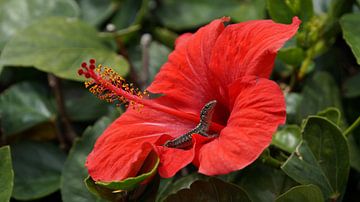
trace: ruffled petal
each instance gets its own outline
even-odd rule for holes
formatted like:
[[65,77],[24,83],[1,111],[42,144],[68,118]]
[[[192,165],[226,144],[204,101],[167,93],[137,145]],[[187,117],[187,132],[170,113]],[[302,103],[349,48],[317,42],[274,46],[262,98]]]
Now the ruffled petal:
[[[129,177],[136,176],[146,158],[151,150],[153,150],[155,144],[162,135],[169,134],[173,137],[176,137],[187,132],[197,125],[194,123],[150,109],[146,107],[139,111],[130,109],[107,128],[97,141],[92,152],[89,155],[87,159],[86,166],[91,177],[96,181],[102,181],[106,182],[113,181],[119,181]],[[174,165],[168,164],[164,166],[174,167],[165,169],[178,170],[181,168],[175,167],[182,165]],[[174,154],[174,158],[187,158],[187,156]],[[163,167],[164,165],[160,163],[159,167]]]
[[297,32],[300,22],[298,18],[294,16],[292,24],[289,25],[276,23],[271,20],[257,20],[245,22],[237,24],[228,25],[218,38],[213,48],[210,66],[212,71],[217,74],[221,82],[222,86],[227,86],[241,77],[247,75],[252,75],[267,78],[270,76],[277,52],[283,45],[287,41]]
[[163,65],[160,71],[156,76],[154,81],[148,89],[151,93],[163,93],[165,97],[157,99],[163,104],[177,108],[189,113],[198,114],[202,107],[208,102],[216,98],[218,88],[214,88],[215,84],[211,85],[216,79],[216,75],[208,71],[210,58],[212,50],[217,38],[225,28],[223,22],[230,20],[227,18],[215,20],[209,24],[201,28],[195,33],[191,35],[187,34],[179,38],[176,43],[176,50],[170,54],[168,62]]
[[272,136],[279,124],[284,124],[286,115],[284,96],[278,85],[273,81],[266,79],[257,77],[247,76],[233,83],[229,88],[229,95],[232,100],[230,101],[232,110],[226,127],[221,132],[219,137],[201,147],[195,161],[199,161],[199,172],[208,175],[215,175],[224,174],[241,169],[253,162],[271,142]]

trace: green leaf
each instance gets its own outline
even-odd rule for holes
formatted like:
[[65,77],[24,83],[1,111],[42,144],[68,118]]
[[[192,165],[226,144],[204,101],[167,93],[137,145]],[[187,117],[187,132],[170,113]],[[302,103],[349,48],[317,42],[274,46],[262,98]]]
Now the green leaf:
[[87,189],[83,181],[83,180],[88,174],[86,168],[84,167],[87,155],[90,153],[96,140],[105,129],[112,121],[108,118],[104,117],[97,121],[94,126],[88,127],[81,138],[76,140],[73,146],[70,151],[69,155],[65,162],[63,172],[62,170],[61,185],[61,190],[62,200],[65,202],[70,202],[74,201],[78,202],[85,201],[83,202],[92,201],[100,201],[100,199],[91,194]]
[[148,4],[149,4],[148,0],[123,0],[120,5],[118,10],[115,14],[111,21],[115,26],[117,30],[119,29],[123,29],[132,25],[139,24],[141,21],[147,10]]
[[360,73],[359,73],[354,76],[346,80],[343,85],[344,95],[347,98],[352,98],[359,97],[360,95],[360,87],[359,89],[360,83]]
[[0,0],[0,50],[4,47],[5,43],[10,39],[10,37],[20,30],[28,26],[38,20],[52,16],[58,16],[77,17],[79,12],[75,1],[71,0],[51,0],[53,1],[43,0]]
[[360,13],[353,13],[351,14],[347,14],[343,16],[340,20],[340,24],[343,31],[343,36],[345,40],[350,47],[353,53],[357,60],[357,63],[360,64],[360,37],[359,39],[360,33],[360,27],[358,26],[360,23]]
[[122,56],[118,55],[105,45],[102,40],[98,37],[97,32],[94,28],[80,21],[73,19],[58,17],[51,17],[38,22],[19,32],[8,42],[3,51],[0,58],[0,64],[11,66],[33,66],[39,70],[55,74],[56,76],[67,79],[78,80],[83,80],[83,78],[77,75],[77,70],[83,61],[87,61],[91,58],[95,58],[100,63],[106,66],[113,66],[114,70],[123,75],[128,71],[128,64]]
[[216,178],[211,178],[207,181],[199,180],[191,184],[190,188],[181,190],[176,193],[171,195],[164,200],[173,202],[192,201],[219,201],[217,202],[224,201],[240,201],[244,202],[247,201],[251,201],[246,192],[242,188],[230,183],[228,183]]
[[341,115],[340,111],[336,108],[332,107],[329,108],[328,108],[324,110],[319,112],[317,115],[320,116],[327,118],[327,119],[336,125],[338,125],[338,127],[341,121]]
[[283,194],[279,196],[276,200],[276,202],[299,202],[297,201],[306,202],[322,202],[324,201],[321,190],[315,185],[311,184],[307,185],[302,185],[291,188],[290,190]]
[[10,201],[10,198],[12,194],[13,186],[14,174],[12,168],[11,156],[10,151],[10,147],[8,146],[3,146],[5,147],[0,147],[0,174],[1,172],[0,179],[0,201],[7,202],[5,201]]
[[92,25],[100,25],[105,20],[110,17],[111,14],[115,11],[117,4],[117,3],[111,0],[78,0],[79,5],[81,12],[81,19],[87,22]]
[[59,189],[61,173],[66,156],[59,148],[59,147],[51,143],[45,142],[24,141],[16,144],[12,145],[12,159],[15,176],[14,187],[12,198],[13,197],[18,200],[31,200],[40,198],[50,194]]
[[27,82],[23,82],[12,86],[5,91],[0,95],[0,113],[1,117],[7,117],[1,119],[2,127],[3,131],[5,135],[9,135],[21,132],[30,128],[38,124],[55,120],[55,110],[53,104],[49,100],[49,99],[46,95],[46,90],[40,85],[36,83]]
[[325,72],[318,71],[314,74],[312,78],[306,82],[302,92],[303,98],[299,106],[298,111],[298,122],[300,123],[302,119],[306,118],[309,115],[314,115],[323,110],[329,107],[333,107],[338,108],[342,112],[342,106],[340,98],[340,94],[337,85],[331,75]]
[[300,65],[304,59],[305,58],[305,54],[304,50],[298,47],[286,47],[288,48],[283,48],[278,52],[278,56],[277,57],[284,62],[291,65]]
[[127,192],[112,192],[115,190],[110,189],[100,186],[96,185],[95,183],[89,175],[87,178],[85,178],[84,182],[87,188],[92,194],[96,196],[100,196],[105,199],[109,201],[125,201],[126,193]]
[[[178,191],[182,189],[190,188],[190,185],[194,182],[201,179],[201,180],[205,180],[206,178],[206,176],[197,173],[193,173],[188,175],[187,175],[175,181],[174,180],[173,178],[168,179],[162,179],[160,184],[159,193],[157,196],[157,200],[155,201],[164,201],[166,197],[172,194],[174,194]],[[163,183],[164,180],[166,180],[165,183],[164,187],[161,187]]]
[[156,174],[160,160],[156,155],[156,159],[151,159],[149,164],[153,166],[151,170],[140,175],[139,176],[126,178],[125,180],[119,181],[106,182],[96,181],[95,184],[98,185],[103,186],[103,187],[117,191],[118,190],[132,190],[137,187],[140,183],[150,178]]
[[263,202],[274,201],[277,196],[291,188],[293,186],[298,184],[287,176],[280,169],[276,169],[268,166],[261,163],[255,162],[240,172],[239,179],[235,181],[239,185],[244,189],[249,196],[252,201]]
[[81,85],[81,87],[78,85],[67,85],[63,92],[66,109],[67,114],[72,121],[90,121],[95,120],[101,117],[106,115],[111,110],[115,110],[114,106],[108,103],[103,100],[98,99],[96,96],[91,93]]
[[244,21],[254,19],[260,19],[265,17],[265,2],[262,0],[247,1],[241,0],[243,1],[229,0],[230,1],[214,0],[210,3],[205,0],[197,0],[199,1],[187,0],[180,1],[172,0],[163,1],[157,13],[160,19],[166,27],[177,30],[189,29],[197,27],[206,23],[208,23],[212,20],[226,16],[230,16],[233,21]]
[[286,0],[288,1],[282,0],[267,0],[267,7],[270,15],[272,19],[278,22],[285,23],[291,23],[292,19],[292,17],[297,16],[304,22],[309,21],[312,16],[314,15],[313,4],[312,0]]
[[349,135],[348,140],[350,154],[350,158],[351,166],[359,172],[360,172],[360,147],[353,135]]
[[349,162],[349,152],[347,142],[340,130],[337,126],[325,118],[315,116],[307,118],[303,131],[303,140],[296,150],[283,165],[282,168],[285,173],[301,184],[312,184],[316,185],[321,189],[325,199],[330,199],[334,200],[338,199],[343,192],[346,185],[350,167]]
[[296,125],[285,125],[285,126],[279,129],[275,134],[272,139],[272,143],[271,144],[281,149],[290,153],[294,152],[301,139],[301,128]]

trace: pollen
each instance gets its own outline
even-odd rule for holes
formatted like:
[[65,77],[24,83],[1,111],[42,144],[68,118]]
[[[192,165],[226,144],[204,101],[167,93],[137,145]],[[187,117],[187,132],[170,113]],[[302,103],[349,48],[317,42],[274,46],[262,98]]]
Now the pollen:
[[95,59],[90,59],[89,64],[84,61],[78,71],[78,74],[84,76],[90,80],[85,82],[85,87],[89,89],[89,91],[98,97],[99,99],[104,100],[110,103],[113,103],[117,106],[124,104],[125,107],[131,107],[131,108],[139,111],[144,106],[134,101],[132,101],[149,97],[148,91],[142,91],[138,88],[134,87],[133,83],[129,83],[121,76],[111,68],[100,64],[96,66],[96,62]]

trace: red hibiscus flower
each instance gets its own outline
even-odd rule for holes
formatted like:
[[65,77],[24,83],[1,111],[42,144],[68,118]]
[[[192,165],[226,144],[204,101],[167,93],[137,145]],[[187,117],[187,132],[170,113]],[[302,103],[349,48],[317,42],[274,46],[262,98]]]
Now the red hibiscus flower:
[[[153,82],[147,90],[153,93],[160,93],[165,96],[155,99],[144,99],[140,93],[130,89],[127,85],[122,83],[122,79],[107,73],[102,77],[99,72],[94,71],[94,61],[90,61],[90,66],[83,64],[83,69],[78,72],[94,79],[88,84],[95,86],[101,90],[92,89],[101,96],[110,92],[106,99],[128,101],[134,108],[130,106],[124,114],[111,124],[97,141],[92,152],[88,156],[86,166],[92,179],[105,182],[120,181],[138,174],[145,160],[151,151],[155,151],[160,160],[158,171],[162,177],[172,177],[178,171],[190,163],[194,164],[199,167],[199,172],[208,175],[224,174],[241,169],[253,162],[271,142],[272,135],[280,124],[284,124],[286,115],[284,98],[282,92],[277,84],[269,79],[278,49],[290,38],[295,34],[301,21],[296,16],[291,25],[277,24],[270,20],[258,20],[224,26],[228,18],[218,19],[199,29],[196,33],[182,35],[176,41],[176,48],[170,55],[167,63],[163,66]],[[216,107],[209,110],[203,108],[208,103]],[[201,125],[202,131],[196,130],[185,136],[190,131],[197,129]],[[203,118],[199,117],[201,112],[205,114]],[[191,143],[183,147],[185,142],[189,143],[189,138]]]

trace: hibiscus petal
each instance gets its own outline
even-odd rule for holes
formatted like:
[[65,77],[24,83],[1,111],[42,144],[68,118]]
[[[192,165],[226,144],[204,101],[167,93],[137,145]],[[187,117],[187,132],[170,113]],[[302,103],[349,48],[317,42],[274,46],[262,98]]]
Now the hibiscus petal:
[[[95,181],[101,181],[106,182],[123,180],[128,177],[136,176],[148,154],[153,148],[152,144],[158,141],[161,135],[166,134],[176,137],[187,132],[197,125],[192,122],[162,113],[146,107],[140,111],[129,109],[119,118],[107,128],[97,141],[92,152],[88,156],[86,164],[90,175]],[[175,170],[174,174],[185,165],[175,164],[177,165],[167,165],[169,170]],[[186,160],[188,156],[174,154],[174,158],[186,158],[184,162],[193,160]],[[160,161],[159,169],[164,166]]]
[[286,114],[284,97],[279,87],[276,83],[270,80],[257,77],[247,76],[229,85],[229,93],[232,105],[232,111],[228,120],[227,126],[222,130],[219,137],[201,147],[197,159],[200,163],[199,172],[208,175],[215,175],[224,174],[241,169],[253,162],[271,142],[272,135],[276,130],[279,124],[284,124]]
[[288,40],[297,32],[300,22],[298,18],[294,16],[292,24],[288,25],[275,23],[271,20],[255,20],[227,26],[218,38],[213,48],[211,59],[211,70],[217,73],[220,80],[223,86],[227,86],[242,76],[249,75],[253,75],[266,78],[270,76],[276,55],[277,51],[282,47],[284,43]]
[[162,66],[154,81],[148,89],[150,92],[157,93],[162,93],[166,95],[162,98],[157,99],[163,104],[175,107],[189,113],[198,114],[202,107],[208,102],[214,99],[216,95],[216,89],[209,85],[217,78],[213,75],[209,75],[208,66],[211,54],[211,52],[217,38],[224,29],[225,27],[223,23],[229,20],[230,19],[226,18],[215,20],[209,24],[201,28],[195,33],[191,35],[187,34],[179,38],[176,43],[176,50],[170,54],[168,62]]

